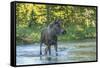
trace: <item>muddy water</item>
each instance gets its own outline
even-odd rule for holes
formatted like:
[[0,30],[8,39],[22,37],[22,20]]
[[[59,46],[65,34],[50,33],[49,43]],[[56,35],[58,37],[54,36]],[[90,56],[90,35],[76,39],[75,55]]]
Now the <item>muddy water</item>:
[[[81,40],[83,41],[65,42],[59,42],[58,45],[58,56],[55,56],[55,51],[53,47],[53,45],[51,49],[52,49],[51,52],[52,50],[51,54],[52,52],[51,56],[47,55],[44,55],[44,51],[43,52],[43,56],[40,57],[40,52],[39,54],[40,50],[39,43],[32,44],[28,45],[22,45],[16,46],[16,64],[19,65],[23,65],[38,64],[43,64],[56,63],[69,62],[73,62],[88,61],[95,61],[96,59],[96,44],[95,40]],[[44,45],[42,49],[44,50],[45,48],[45,47]]]

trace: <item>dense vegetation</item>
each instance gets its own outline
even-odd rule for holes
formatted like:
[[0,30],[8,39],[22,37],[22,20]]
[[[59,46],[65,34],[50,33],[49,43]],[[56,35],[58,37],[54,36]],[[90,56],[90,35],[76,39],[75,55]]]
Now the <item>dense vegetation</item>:
[[51,5],[34,4],[23,3],[20,3],[16,4],[16,37],[17,41],[16,39],[17,44],[26,43],[30,43],[39,42],[40,37],[40,33],[42,29],[52,22],[57,19],[61,19],[63,21],[63,25],[62,25],[67,32],[65,35],[59,37],[59,40],[64,41],[78,40],[83,39],[91,39],[96,37],[96,7],[92,7],[78,6],[67,6]]

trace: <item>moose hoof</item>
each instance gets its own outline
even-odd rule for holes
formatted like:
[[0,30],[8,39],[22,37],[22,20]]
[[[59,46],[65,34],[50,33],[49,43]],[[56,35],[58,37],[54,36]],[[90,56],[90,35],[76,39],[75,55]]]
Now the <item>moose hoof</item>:
[[56,53],[56,56],[58,56],[58,53]]
[[43,53],[40,53],[40,57],[42,54]]

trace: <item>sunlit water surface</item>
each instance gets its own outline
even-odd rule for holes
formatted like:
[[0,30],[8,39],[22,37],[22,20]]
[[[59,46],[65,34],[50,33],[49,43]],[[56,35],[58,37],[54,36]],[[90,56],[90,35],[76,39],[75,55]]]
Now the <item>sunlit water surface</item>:
[[[38,64],[45,64],[56,63],[69,62],[73,62],[88,61],[95,61],[96,59],[96,41],[94,40],[81,40],[83,41],[71,42],[59,42],[58,45],[58,56],[55,56],[55,51],[53,45],[51,49],[52,49],[51,52],[52,50],[51,54],[52,52],[51,56],[47,55],[44,55],[44,50],[43,53],[43,57],[42,55],[40,59],[40,48],[39,43],[32,44],[26,45],[17,45],[16,48],[16,64],[19,65],[23,65]],[[43,51],[45,48],[45,44],[43,47]]]

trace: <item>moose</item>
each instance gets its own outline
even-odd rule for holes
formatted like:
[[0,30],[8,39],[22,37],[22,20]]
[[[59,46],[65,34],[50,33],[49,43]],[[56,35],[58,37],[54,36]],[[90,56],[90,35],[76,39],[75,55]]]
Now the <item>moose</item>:
[[67,32],[64,30],[65,29],[61,27],[62,23],[62,21],[60,20],[56,20],[52,23],[51,23],[45,28],[41,31],[40,45],[40,55],[42,55],[42,49],[43,43],[46,45],[45,52],[46,55],[49,51],[49,55],[51,55],[51,46],[53,45],[56,53],[56,57],[58,55],[57,50],[58,52],[57,48],[58,50],[57,38],[59,35],[64,34]]

